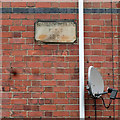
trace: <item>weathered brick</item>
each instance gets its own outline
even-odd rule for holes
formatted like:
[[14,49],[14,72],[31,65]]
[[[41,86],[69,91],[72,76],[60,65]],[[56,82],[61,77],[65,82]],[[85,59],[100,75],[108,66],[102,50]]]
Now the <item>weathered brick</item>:
[[11,2],[11,7],[26,7],[26,2]]
[[25,27],[23,26],[11,26],[10,29],[10,31],[25,31]]
[[49,2],[38,2],[40,3],[36,3],[36,7],[38,7],[41,8],[39,7],[43,8],[47,8],[51,7],[51,3]]
[[40,110],[47,110],[51,111],[56,110],[56,105],[41,105],[40,108]]
[[36,111],[32,112],[28,112],[28,116],[31,117],[38,117],[43,116],[43,112],[39,111]]
[[63,116],[61,117],[65,116],[63,117],[68,116],[69,116],[69,112],[65,111],[57,111],[53,113],[53,116],[59,117]]
[[25,99],[11,99],[11,104],[26,104],[27,102],[27,100]]

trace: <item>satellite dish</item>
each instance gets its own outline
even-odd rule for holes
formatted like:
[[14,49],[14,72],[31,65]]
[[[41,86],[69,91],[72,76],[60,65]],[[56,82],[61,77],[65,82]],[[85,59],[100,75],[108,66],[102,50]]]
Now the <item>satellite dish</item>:
[[104,92],[104,83],[101,75],[97,70],[97,69],[92,66],[90,66],[88,70],[88,85],[90,94],[94,97],[95,97],[99,98],[100,96],[101,95],[96,96],[96,94],[100,94]]

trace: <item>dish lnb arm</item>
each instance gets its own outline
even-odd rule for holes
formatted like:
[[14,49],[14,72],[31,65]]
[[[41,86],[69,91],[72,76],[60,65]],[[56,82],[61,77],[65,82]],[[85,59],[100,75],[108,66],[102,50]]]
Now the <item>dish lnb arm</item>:
[[117,99],[116,97],[118,90],[111,88],[106,89],[108,90],[108,93],[111,93],[110,98],[110,99],[114,99],[112,100]]

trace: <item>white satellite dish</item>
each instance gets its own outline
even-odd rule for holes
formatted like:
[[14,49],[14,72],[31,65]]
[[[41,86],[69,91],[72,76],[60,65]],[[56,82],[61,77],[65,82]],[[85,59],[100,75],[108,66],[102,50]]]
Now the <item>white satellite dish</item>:
[[92,66],[90,66],[88,70],[88,85],[90,94],[94,97],[98,97],[99,99],[100,95],[97,95],[103,93],[104,91],[104,83],[101,75],[97,70],[97,69]]

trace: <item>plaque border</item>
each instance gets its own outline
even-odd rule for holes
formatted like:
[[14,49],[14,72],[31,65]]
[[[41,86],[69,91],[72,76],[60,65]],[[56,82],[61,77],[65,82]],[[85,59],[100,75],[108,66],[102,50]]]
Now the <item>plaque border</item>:
[[[37,19],[35,23],[34,21],[34,40],[36,43],[43,44],[41,43],[46,44],[72,44],[76,43],[77,39],[77,24],[74,19],[69,19],[71,20],[67,19],[63,19],[59,20],[55,19],[54,20],[46,19],[38,19],[38,21]],[[39,22],[73,22],[75,24],[76,28],[76,38],[74,42],[46,42],[38,40],[35,39],[35,35],[36,33],[35,32],[36,28],[36,24]]]

